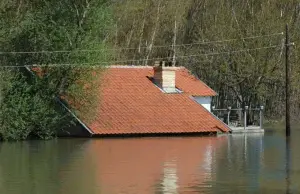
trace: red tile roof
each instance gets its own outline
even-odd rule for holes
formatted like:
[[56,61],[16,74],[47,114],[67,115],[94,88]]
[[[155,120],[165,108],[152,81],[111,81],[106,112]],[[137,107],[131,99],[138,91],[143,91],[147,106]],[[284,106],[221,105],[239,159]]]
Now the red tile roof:
[[81,120],[92,130],[94,134],[102,135],[123,134],[175,133],[217,132],[219,131],[228,132],[229,128],[203,107],[195,102],[191,97],[192,95],[196,96],[213,96],[217,94],[214,91],[202,82],[190,75],[186,69],[180,67],[176,72],[176,87],[183,91],[183,93],[173,94],[168,94],[164,93],[157,87],[156,87],[148,77],[154,76],[152,68],[142,67],[111,67],[105,71],[99,93],[101,97],[97,108],[95,120],[88,121]]
[[177,87],[190,95],[197,96],[216,96],[217,94],[217,93],[200,80],[195,77],[189,73],[187,69],[183,68],[180,68],[176,73],[176,87]]

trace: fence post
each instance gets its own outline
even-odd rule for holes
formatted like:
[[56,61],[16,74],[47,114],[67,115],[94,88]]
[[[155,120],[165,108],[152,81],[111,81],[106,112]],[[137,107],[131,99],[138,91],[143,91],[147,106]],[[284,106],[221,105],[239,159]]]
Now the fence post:
[[260,109],[260,129],[263,129],[263,114],[264,106],[261,106]]
[[247,124],[247,114],[248,106],[245,106],[244,115],[244,130],[246,130]]
[[230,116],[231,108],[230,105],[227,109],[228,113],[227,118],[227,124],[229,127],[230,121]]

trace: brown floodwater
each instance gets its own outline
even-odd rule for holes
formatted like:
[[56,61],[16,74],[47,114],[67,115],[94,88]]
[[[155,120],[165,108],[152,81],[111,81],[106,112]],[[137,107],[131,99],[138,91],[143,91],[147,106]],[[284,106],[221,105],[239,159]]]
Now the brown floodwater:
[[288,142],[282,133],[275,133],[221,136],[217,137],[175,137],[112,139],[61,139],[46,141],[5,142],[0,144],[0,194],[7,194],[175,194],[202,193],[206,194],[225,193],[300,193],[300,132],[295,132]]

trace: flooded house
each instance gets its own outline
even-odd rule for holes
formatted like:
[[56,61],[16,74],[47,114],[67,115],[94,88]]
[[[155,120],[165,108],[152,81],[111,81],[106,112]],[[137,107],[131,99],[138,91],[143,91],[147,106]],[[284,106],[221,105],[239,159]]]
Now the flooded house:
[[211,98],[217,95],[215,91],[193,75],[185,67],[176,67],[163,62],[156,62],[154,66],[110,66],[106,68],[100,77],[101,86],[94,91],[100,96],[95,108],[92,118],[87,119],[76,115],[71,110],[69,101],[65,99],[61,104],[70,111],[77,120],[77,125],[60,133],[61,136],[144,136],[171,135],[190,135],[194,134],[205,135],[230,132],[230,128],[224,123],[211,113]]

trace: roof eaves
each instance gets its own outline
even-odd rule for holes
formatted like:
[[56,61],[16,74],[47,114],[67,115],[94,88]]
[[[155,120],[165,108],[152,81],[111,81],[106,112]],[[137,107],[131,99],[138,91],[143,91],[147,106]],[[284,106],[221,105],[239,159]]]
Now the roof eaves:
[[84,128],[92,135],[95,133],[86,125],[76,116],[74,112],[69,109],[61,100],[62,99],[56,98],[57,101],[71,114]]
[[209,89],[215,93],[214,95],[208,95],[211,96],[216,96],[219,94],[217,92],[210,87],[204,82],[195,74],[194,74],[189,70],[187,68],[183,68],[188,71],[188,73],[194,77]]
[[203,85],[204,85],[208,88],[213,92],[214,92],[214,95],[208,95],[211,96],[216,96],[219,94],[217,92],[210,87],[204,82],[197,77],[196,78],[200,81],[201,81]]
[[[190,96],[188,97],[204,109],[204,111],[205,111],[211,115],[216,119],[222,123],[228,130],[229,133],[231,130],[231,128],[225,123],[221,120],[215,115],[209,111],[204,107],[200,104],[196,102],[196,100],[192,97],[194,96]],[[224,132],[224,131],[217,126],[215,127]]]

